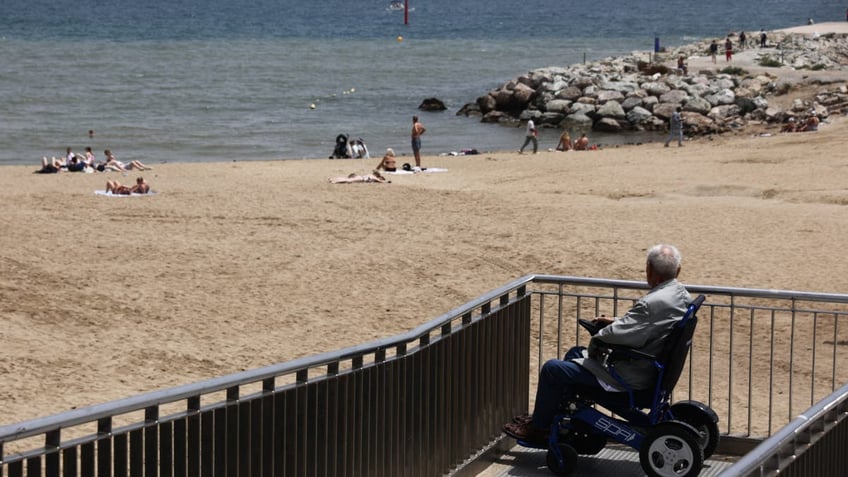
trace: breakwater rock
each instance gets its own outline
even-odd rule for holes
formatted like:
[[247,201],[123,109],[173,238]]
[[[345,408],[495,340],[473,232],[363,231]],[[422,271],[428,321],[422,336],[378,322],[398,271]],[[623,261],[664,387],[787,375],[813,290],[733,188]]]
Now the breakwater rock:
[[[691,67],[685,72],[675,67],[677,58],[708,57],[709,40],[676,48],[659,54],[639,53],[566,67],[541,68],[511,80],[462,107],[456,115],[479,116],[483,122],[515,125],[532,118],[538,127],[560,128],[581,131],[595,130],[607,132],[664,130],[673,111],[681,106],[687,135],[715,134],[744,127],[748,122],[777,123],[815,111],[822,118],[848,107],[848,91],[844,81],[815,75],[821,71],[844,71],[848,66],[848,36],[843,34],[811,35],[770,32],[770,46],[746,51],[750,72],[742,66],[709,63],[709,67],[697,69]],[[810,97],[798,98],[785,106],[770,103],[770,98],[788,94],[799,82],[818,83],[822,87]],[[789,75],[784,72],[804,70],[805,75]]]

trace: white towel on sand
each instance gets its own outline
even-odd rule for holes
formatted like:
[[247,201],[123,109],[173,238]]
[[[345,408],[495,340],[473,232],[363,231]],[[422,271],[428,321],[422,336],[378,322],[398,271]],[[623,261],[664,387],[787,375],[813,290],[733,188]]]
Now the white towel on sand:
[[[445,168],[438,168],[432,167],[428,168],[419,170],[414,169],[409,171],[400,169],[395,171],[384,171],[385,174],[394,174],[398,175],[405,174],[426,173],[445,172],[449,170]],[[380,172],[383,173],[383,171]]]

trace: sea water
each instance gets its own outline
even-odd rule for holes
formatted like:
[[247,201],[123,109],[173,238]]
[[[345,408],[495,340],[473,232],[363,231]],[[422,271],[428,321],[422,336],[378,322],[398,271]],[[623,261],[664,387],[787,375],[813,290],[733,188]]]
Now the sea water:
[[[104,149],[112,149],[120,160],[138,159],[147,163],[328,158],[339,133],[362,138],[377,158],[390,146],[401,154],[410,154],[409,135],[412,116],[418,114],[428,130],[422,141],[425,155],[464,150],[516,150],[523,140],[523,128],[480,123],[480,118],[455,115],[462,105],[532,69],[571,64],[652,49],[656,38],[667,47],[743,30],[753,32],[804,24],[808,17],[820,22],[844,20],[844,4],[836,1],[805,1],[577,0],[409,0],[408,25],[402,11],[389,11],[387,0],[1,0],[0,5],[0,164],[39,164],[41,156],[63,156],[66,146],[80,152],[89,145],[100,158]],[[446,103],[446,112],[424,112],[416,109],[423,99],[433,97]],[[542,130],[541,148],[553,147],[560,131]],[[590,132],[594,142],[625,142],[628,136],[603,136]]]

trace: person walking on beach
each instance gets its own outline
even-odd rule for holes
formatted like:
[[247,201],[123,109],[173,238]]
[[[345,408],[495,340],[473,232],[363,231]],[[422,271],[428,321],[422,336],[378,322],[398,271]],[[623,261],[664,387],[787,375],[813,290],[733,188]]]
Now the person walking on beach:
[[413,124],[411,132],[411,143],[414,155],[415,162],[417,167],[421,167],[420,151],[421,145],[421,137],[426,131],[425,127],[419,121],[417,116],[413,116],[412,120]]
[[762,30],[761,28],[760,35],[760,46],[761,48],[765,48],[767,44],[767,35],[763,28]]
[[668,147],[670,142],[676,138],[678,142],[678,147],[682,147],[683,131],[681,113],[682,109],[679,105],[671,115],[669,129],[669,135],[663,147]]
[[716,62],[716,58],[718,50],[718,45],[715,40],[712,40],[712,41],[709,47],[710,57],[711,55],[712,63],[715,64]]
[[733,44],[730,38],[731,37],[727,37],[725,44],[725,48],[726,62],[731,62],[732,60],[733,48]]
[[536,154],[538,150],[538,143],[537,134],[538,132],[532,119],[528,121],[526,127],[526,135],[525,140],[523,144],[519,150],[519,154],[523,154],[524,149],[532,140],[533,146],[533,153]]
[[740,50],[742,50],[746,49],[747,45],[746,41],[747,37],[744,31],[742,31],[739,36],[739,46]]

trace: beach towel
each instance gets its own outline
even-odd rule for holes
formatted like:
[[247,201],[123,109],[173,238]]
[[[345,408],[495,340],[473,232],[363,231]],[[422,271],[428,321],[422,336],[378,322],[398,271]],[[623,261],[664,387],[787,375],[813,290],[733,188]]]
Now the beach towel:
[[131,193],[133,194],[114,194],[110,192],[106,192],[105,190],[94,190],[94,194],[103,196],[112,197],[140,197],[154,195],[158,194],[154,191],[151,191],[145,194]]
[[445,168],[438,168],[432,167],[420,170],[404,170],[400,169],[395,171],[384,171],[380,173],[401,175],[404,174],[429,173],[445,172],[449,170]]

